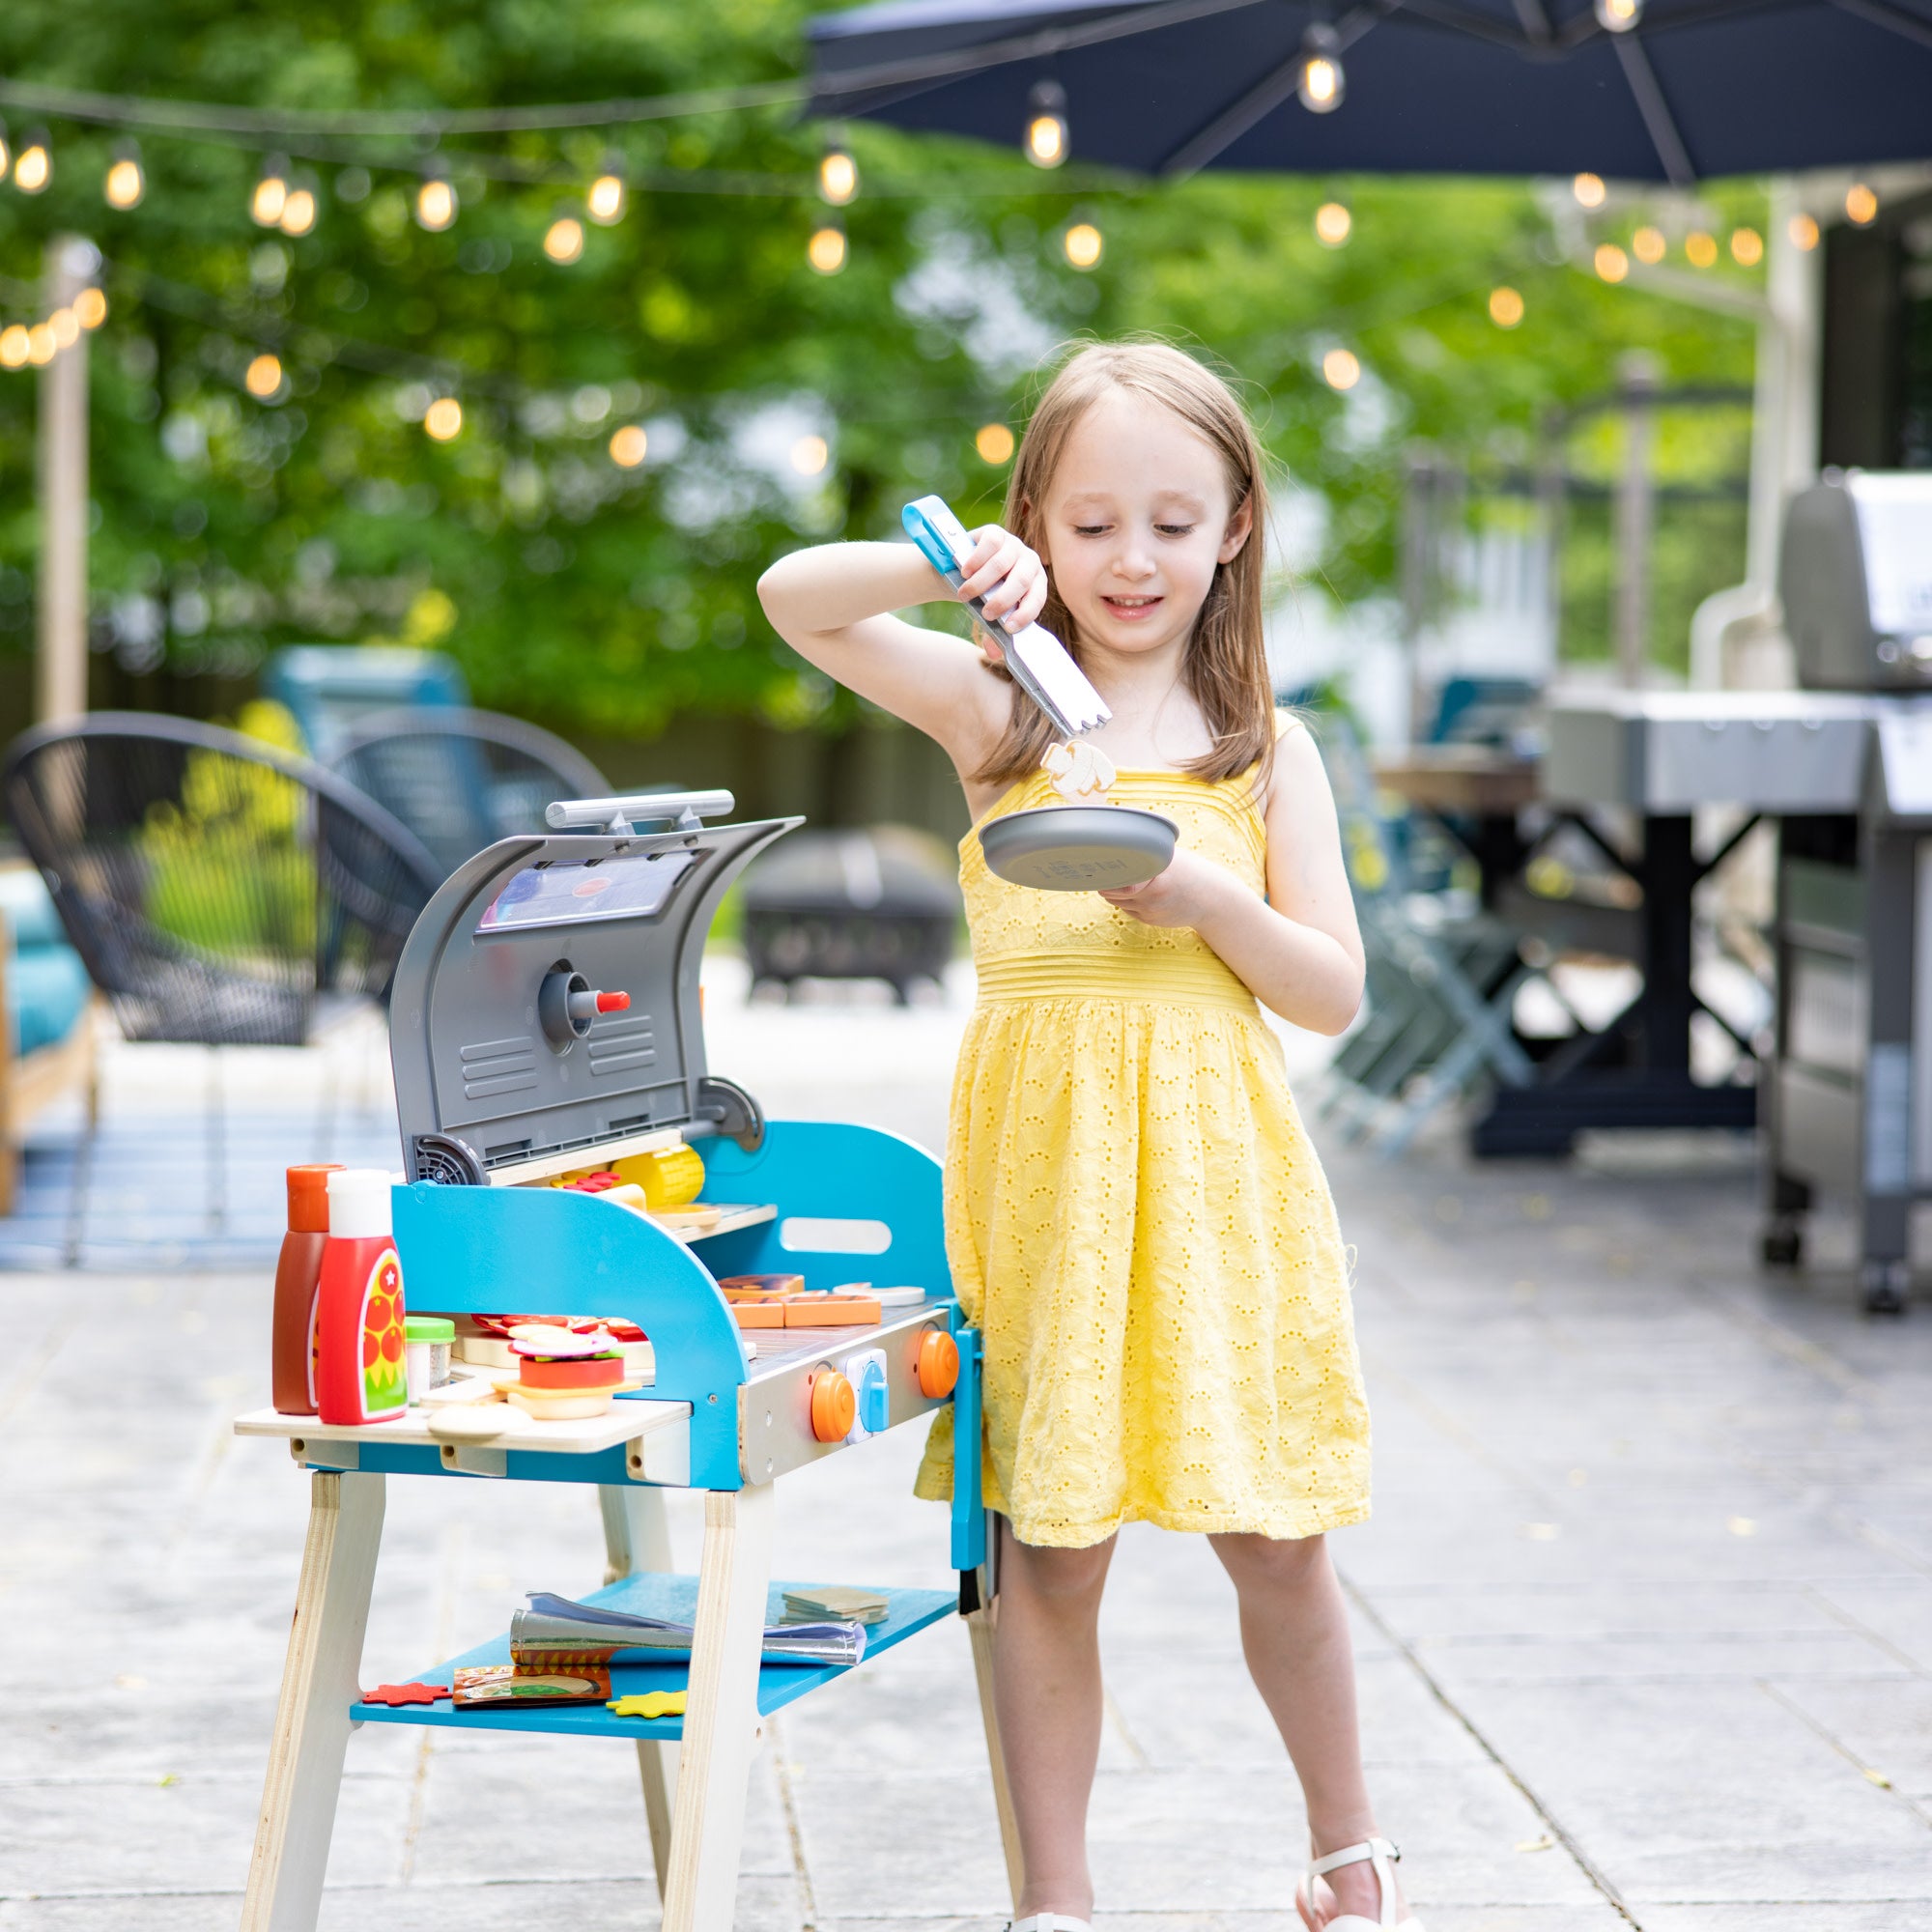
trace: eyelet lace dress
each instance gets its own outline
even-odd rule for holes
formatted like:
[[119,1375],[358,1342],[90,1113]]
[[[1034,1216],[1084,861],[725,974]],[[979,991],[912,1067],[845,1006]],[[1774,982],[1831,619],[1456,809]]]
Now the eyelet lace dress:
[[[980,987],[953,1081],[946,1167],[946,1230],[954,1288],[984,1338],[984,1494],[1026,1544],[1086,1548],[1133,1520],[1179,1530],[1300,1537],[1363,1520],[1369,1512],[1370,1433],[1353,1335],[1348,1264],[1325,1178],[1290,1094],[1280,1045],[1246,987],[1193,930],[1143,926],[1094,895],[1030,891],[987,870],[976,829],[961,843],[962,882]],[[1111,796],[1175,818],[1184,844],[1264,893],[1265,840],[1249,776],[1210,783],[1174,773],[1122,773]],[[953,1450],[951,1407],[938,1411],[916,1486],[923,1497],[951,1496]],[[1012,787],[987,816],[1057,802],[1043,774]]]

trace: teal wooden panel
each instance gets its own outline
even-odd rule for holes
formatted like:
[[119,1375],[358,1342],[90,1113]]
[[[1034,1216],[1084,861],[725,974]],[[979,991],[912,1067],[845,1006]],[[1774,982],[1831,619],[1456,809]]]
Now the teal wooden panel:
[[719,1490],[739,1489],[736,1391],[747,1376],[738,1329],[711,1274],[682,1244],[624,1208],[575,1191],[543,1187],[467,1187],[416,1182],[394,1188],[395,1231],[409,1307],[422,1311],[609,1316],[632,1320],[652,1339],[658,1367],[651,1397],[691,1402],[691,1487]]
[[[927,1151],[896,1135],[848,1122],[771,1122],[759,1151],[750,1154],[722,1137],[695,1142],[708,1169],[703,1198],[723,1202],[772,1203],[779,1212],[776,1221],[706,1239],[700,1244],[704,1262],[715,1275],[787,1270],[803,1274],[810,1288],[820,1290],[852,1280],[919,1285],[937,1296],[953,1293],[945,1251],[941,1164]],[[782,1245],[782,1223],[791,1217],[881,1221],[890,1231],[890,1245],[880,1254],[819,1254],[789,1250]]]
[[[509,1449],[502,1477],[446,1468],[436,1446],[363,1442],[355,1467],[368,1473],[434,1476],[459,1480],[555,1482],[631,1487],[626,1448],[622,1445],[579,1456]],[[328,1463],[326,1440],[311,1439],[307,1455],[308,1465],[323,1469],[345,1466]],[[617,1401],[637,1399],[618,1396]]]
[[[485,1729],[571,1736],[676,1739],[682,1736],[682,1719],[619,1719],[602,1705],[517,1711],[491,1710],[458,1711],[451,1705],[388,1707],[355,1702],[349,1707],[355,1721],[422,1724],[464,1730]],[[579,1600],[639,1613],[691,1621],[695,1617],[698,1580],[695,1576],[651,1574],[631,1577]],[[908,1589],[879,1589],[892,1605],[886,1621],[868,1629],[865,1663],[958,1609],[953,1593]],[[758,1710],[767,1715],[849,1673],[846,1668],[766,1662],[760,1672]],[[690,1681],[688,1662],[619,1662],[611,1667],[612,1696],[684,1690]],[[509,1662],[507,1634],[409,1677],[384,1678],[364,1668],[364,1684],[417,1682],[450,1685],[455,1666]],[[767,1620],[774,1623],[782,1613],[781,1590],[796,1584],[774,1583],[768,1599]]]

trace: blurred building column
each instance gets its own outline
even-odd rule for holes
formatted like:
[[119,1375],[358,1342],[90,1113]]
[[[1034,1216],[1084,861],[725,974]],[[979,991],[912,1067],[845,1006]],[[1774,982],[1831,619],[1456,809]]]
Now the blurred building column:
[[1650,623],[1650,585],[1655,501],[1652,453],[1656,393],[1662,378],[1659,363],[1649,353],[1638,351],[1624,356],[1618,370],[1624,423],[1624,465],[1615,501],[1613,638],[1621,683],[1635,690],[1645,683]]
[[[88,469],[88,330],[77,327],[71,343],[41,369],[37,448],[39,538],[37,715],[42,723],[79,717],[87,709],[88,637],[87,553],[90,511]],[[80,291],[92,283],[100,264],[98,250],[85,238],[58,234],[48,242],[43,291],[49,313],[71,307]]]

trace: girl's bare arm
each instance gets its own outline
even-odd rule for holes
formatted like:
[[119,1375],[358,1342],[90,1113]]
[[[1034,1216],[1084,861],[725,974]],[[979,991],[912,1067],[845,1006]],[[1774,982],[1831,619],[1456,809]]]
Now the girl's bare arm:
[[965,772],[978,768],[1004,730],[1011,702],[1006,682],[987,675],[980,648],[963,639],[912,624],[892,613],[899,610],[985,593],[989,614],[1022,625],[1036,617],[1046,594],[1045,573],[1033,553],[996,526],[979,532],[963,590],[954,594],[914,547],[888,543],[843,543],[796,552],[769,567],[758,583],[759,598],[773,626],[800,655],[848,688],[933,737]]
[[1364,978],[1363,952],[1331,794],[1316,745],[1305,729],[1292,728],[1279,742],[1266,808],[1268,897],[1264,902],[1226,867],[1182,850],[1156,879],[1135,890],[1102,895],[1125,912],[1151,924],[1192,926],[1264,1005],[1294,1025],[1330,1036],[1346,1031],[1360,1005]]

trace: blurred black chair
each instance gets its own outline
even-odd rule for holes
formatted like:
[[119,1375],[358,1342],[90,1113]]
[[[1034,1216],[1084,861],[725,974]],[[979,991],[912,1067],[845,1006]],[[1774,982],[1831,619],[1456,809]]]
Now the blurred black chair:
[[354,785],[326,769],[231,731],[167,716],[103,713],[25,732],[10,747],[0,783],[15,834],[47,881],[66,930],[128,1039],[210,1044],[302,1044],[309,1037],[319,999],[330,995],[384,1000],[405,937],[444,874],[416,836]]
[[412,831],[446,876],[474,853],[507,835],[545,833],[545,807],[554,800],[609,796],[613,788],[591,762],[561,738],[516,719],[464,708],[415,706],[378,713],[353,724],[328,756],[328,765]]

